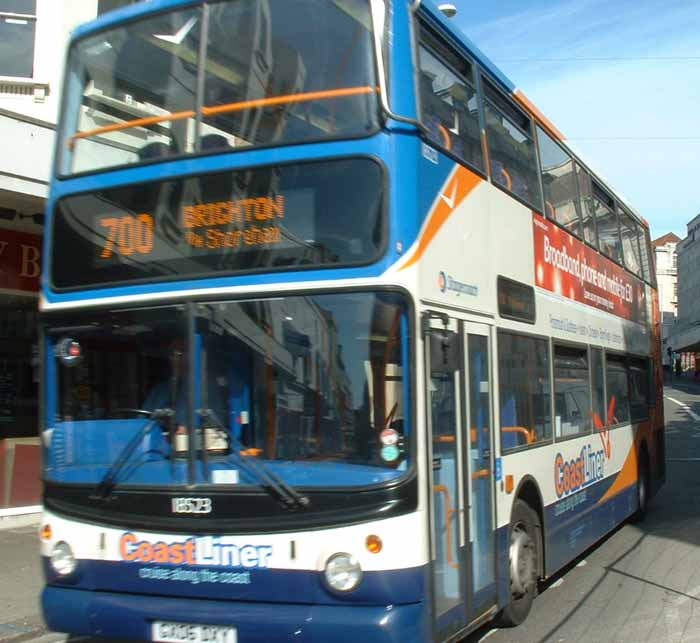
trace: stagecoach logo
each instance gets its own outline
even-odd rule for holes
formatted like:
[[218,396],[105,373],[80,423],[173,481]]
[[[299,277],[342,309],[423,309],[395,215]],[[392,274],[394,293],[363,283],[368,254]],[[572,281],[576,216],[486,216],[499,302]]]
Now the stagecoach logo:
[[455,279],[443,271],[440,271],[438,277],[438,285],[441,292],[451,291],[456,293],[459,297],[460,294],[466,294],[472,296],[478,296],[478,286],[462,282]]

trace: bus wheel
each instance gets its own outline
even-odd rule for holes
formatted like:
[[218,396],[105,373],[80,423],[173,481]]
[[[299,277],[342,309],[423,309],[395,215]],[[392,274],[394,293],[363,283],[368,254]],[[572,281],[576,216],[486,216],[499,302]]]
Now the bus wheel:
[[640,522],[645,518],[648,505],[649,489],[649,481],[647,459],[646,453],[642,450],[638,472],[637,489],[638,508],[633,517],[633,522]]
[[536,513],[528,504],[521,500],[516,500],[512,513],[509,531],[510,535],[509,556],[510,585],[511,597],[510,602],[502,611],[497,619],[500,626],[509,627],[517,625],[523,622],[529,613],[534,599],[537,593],[537,583],[540,564],[539,555],[541,548],[538,541],[539,537],[539,519]]

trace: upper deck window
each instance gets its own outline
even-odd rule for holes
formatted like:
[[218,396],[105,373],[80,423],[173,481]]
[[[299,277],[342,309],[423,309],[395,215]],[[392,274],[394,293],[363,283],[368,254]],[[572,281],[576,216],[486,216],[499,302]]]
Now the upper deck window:
[[628,269],[638,276],[642,276],[641,261],[639,242],[639,226],[629,214],[621,210],[619,212],[621,241],[625,264]]
[[530,119],[504,98],[488,81],[484,79],[484,108],[491,174],[493,182],[503,187],[527,203],[541,210],[541,197],[539,183],[539,172]]
[[623,263],[622,254],[622,248],[619,231],[618,221],[613,201],[611,197],[605,192],[594,181],[593,186],[593,208],[596,218],[596,226],[598,235],[599,249],[609,257],[619,263]]
[[576,186],[576,176],[572,159],[557,143],[538,126],[537,130],[545,203],[545,211],[547,216],[561,225],[578,237],[582,237],[581,223],[578,210],[578,192]]
[[206,13],[200,6],[152,16],[92,35],[75,43],[69,54],[64,123],[61,134],[59,169],[63,175],[137,163],[164,157],[268,145],[367,135],[379,127],[369,0],[238,0],[209,4]]
[[473,72],[471,63],[448,48],[426,29],[421,28],[421,46],[419,50],[419,92],[421,108],[421,119],[428,131],[431,141],[480,170],[484,171],[484,164],[480,132],[477,95],[474,85]]

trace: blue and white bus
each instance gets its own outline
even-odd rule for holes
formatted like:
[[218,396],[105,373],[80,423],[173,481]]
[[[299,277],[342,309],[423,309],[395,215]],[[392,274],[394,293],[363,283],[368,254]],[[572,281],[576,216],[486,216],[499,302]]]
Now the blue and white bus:
[[658,311],[647,223],[567,146],[564,138],[429,0],[150,0],[110,13],[77,29],[70,42],[48,210],[42,294],[42,438],[45,512],[40,537],[46,580],[42,601],[46,622],[54,631],[137,640],[243,643],[279,641],[457,641],[492,617],[513,626],[526,618],[540,582],[561,568],[622,521],[642,511],[664,478]]

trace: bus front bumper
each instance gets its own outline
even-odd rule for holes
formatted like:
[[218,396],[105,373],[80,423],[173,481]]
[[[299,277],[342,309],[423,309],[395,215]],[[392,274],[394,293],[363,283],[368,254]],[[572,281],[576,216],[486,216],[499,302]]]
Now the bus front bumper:
[[74,634],[147,641],[152,639],[152,622],[160,621],[236,627],[237,643],[252,643],[293,641],[297,643],[356,643],[360,640],[364,643],[420,643],[430,638],[422,603],[394,606],[344,606],[241,602],[99,592],[52,586],[48,586],[42,593],[42,605],[45,619],[50,630]]

